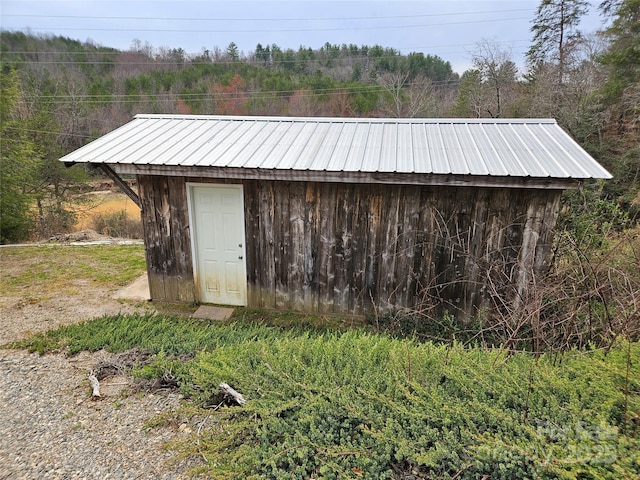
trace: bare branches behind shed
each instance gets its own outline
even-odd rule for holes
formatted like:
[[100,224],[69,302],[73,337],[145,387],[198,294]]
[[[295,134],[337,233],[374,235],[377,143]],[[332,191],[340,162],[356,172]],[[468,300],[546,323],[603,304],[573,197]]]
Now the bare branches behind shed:
[[[465,240],[466,235],[447,233],[450,242],[456,242],[456,254],[466,256],[465,264],[475,263],[477,271],[472,273],[468,267],[463,275],[437,278],[420,285],[421,300],[417,308],[400,310],[377,316],[374,320],[380,328],[401,335],[415,335],[424,339],[448,342],[458,341],[489,346],[501,346],[513,350],[526,350],[536,352],[558,352],[577,347],[611,348],[619,338],[640,339],[640,227],[620,232],[607,231],[597,242],[594,235],[589,235],[587,242],[573,232],[563,230],[557,233],[550,265],[545,269],[536,269],[534,264],[524,265],[522,257],[516,259],[504,248],[497,251],[486,251],[479,257],[473,254],[472,246]],[[458,316],[455,303],[445,301],[442,291],[470,282],[481,283],[482,301],[478,302],[476,317]],[[517,271],[517,279],[512,273]]]

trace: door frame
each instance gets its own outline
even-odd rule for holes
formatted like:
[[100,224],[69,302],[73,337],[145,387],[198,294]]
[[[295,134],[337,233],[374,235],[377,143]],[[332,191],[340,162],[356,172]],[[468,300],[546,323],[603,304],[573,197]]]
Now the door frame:
[[241,205],[240,214],[242,246],[242,257],[244,268],[244,292],[243,305],[247,307],[248,295],[247,267],[246,254],[246,236],[245,213],[244,190],[242,184],[213,183],[193,182],[186,182],[187,204],[190,229],[190,239],[192,258],[193,272],[195,287],[196,299],[200,304],[202,301],[202,288],[199,270],[198,251],[196,236],[197,228],[195,218],[195,214],[194,187],[222,188],[220,187],[236,189],[240,191]]

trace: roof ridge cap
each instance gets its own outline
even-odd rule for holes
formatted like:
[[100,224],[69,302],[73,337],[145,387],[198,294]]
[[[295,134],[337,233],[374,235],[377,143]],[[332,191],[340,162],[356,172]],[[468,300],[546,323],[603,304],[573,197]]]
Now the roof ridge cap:
[[428,123],[435,124],[557,124],[556,119],[552,118],[456,118],[452,117],[436,118],[427,117],[421,118],[355,117],[307,117],[285,116],[247,116],[213,115],[175,114],[135,114],[134,119],[195,120],[236,121],[244,121],[301,122],[334,123],[387,123],[420,124]]

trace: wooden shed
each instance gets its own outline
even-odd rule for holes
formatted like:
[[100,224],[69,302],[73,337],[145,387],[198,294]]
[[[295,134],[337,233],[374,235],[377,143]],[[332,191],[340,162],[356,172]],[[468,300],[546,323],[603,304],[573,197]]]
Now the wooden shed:
[[563,189],[577,188],[584,179],[609,178],[609,174],[551,119],[378,119],[138,115],[129,123],[60,159],[68,163],[91,163],[118,179],[118,174],[131,174],[137,177],[138,192],[127,192],[141,206],[151,298],[155,301],[209,303],[320,312],[359,314],[406,308],[431,309],[466,318],[502,303],[516,306],[533,277],[545,269]]

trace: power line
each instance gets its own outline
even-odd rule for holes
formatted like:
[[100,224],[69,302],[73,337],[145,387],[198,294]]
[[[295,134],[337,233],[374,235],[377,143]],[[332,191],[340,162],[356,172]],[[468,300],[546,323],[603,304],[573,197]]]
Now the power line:
[[432,27],[497,22],[502,22],[524,20],[529,20],[529,17],[518,17],[516,18],[506,18],[463,21],[440,23],[405,25],[381,26],[360,27],[356,26],[344,27],[318,28],[309,28],[287,29],[278,28],[270,29],[252,29],[246,30],[232,29],[228,30],[208,29],[195,29],[191,28],[185,29],[125,28],[101,28],[93,27],[89,28],[81,27],[35,27],[41,30],[70,31],[88,31],[93,32],[97,31],[116,32],[175,33],[209,33],[213,34],[220,33],[231,34],[254,33],[286,33],[303,32],[342,31],[365,30],[385,30]]
[[89,138],[93,138],[93,135],[79,134],[60,132],[49,131],[43,130],[29,129],[12,125],[6,125],[4,128],[10,129],[16,131],[32,133],[45,134],[59,136],[63,135],[68,137]]
[[156,21],[222,21],[226,22],[233,21],[257,21],[261,22],[270,21],[280,21],[284,22],[293,21],[297,22],[304,21],[333,21],[356,20],[377,20],[411,18],[428,18],[448,16],[475,15],[522,12],[531,12],[531,9],[514,9],[468,12],[461,12],[441,13],[410,15],[384,16],[333,17],[301,18],[286,18],[282,17],[266,18],[206,18],[184,17],[149,17],[127,16],[97,16],[75,15],[49,15],[27,14],[7,14],[2,16],[7,17],[46,18],[85,19],[116,20],[133,20]]
[[[101,56],[113,54],[134,54],[147,55],[144,53],[136,51],[112,49],[109,47],[100,47],[106,49],[99,51],[62,51],[40,50],[25,51],[13,50],[5,50],[0,52],[4,54],[22,54],[26,55],[30,54],[73,55],[99,55]],[[360,51],[364,48],[370,50],[374,47],[399,51],[415,49],[434,49],[441,48],[460,47],[476,45],[478,42],[468,43],[419,46],[405,47],[383,47],[377,44],[356,46]],[[530,42],[530,39],[520,39],[518,40],[504,40],[493,42],[499,45],[504,44],[510,45],[517,43]],[[343,44],[331,44],[332,47],[339,47],[342,52],[345,45],[349,51],[350,45]],[[380,57],[359,57],[362,58],[394,58],[384,55]],[[319,52],[323,50],[326,45],[323,45],[313,51]],[[296,53],[300,51],[287,48],[281,51],[293,50]],[[300,46],[304,50],[313,47]],[[341,58],[355,58],[349,55]],[[178,48],[173,49],[169,48],[168,51],[178,50]],[[271,44],[265,44],[265,47],[271,47]],[[197,56],[197,54],[188,54]]]
[[[151,57],[144,53],[133,51],[76,52],[68,51],[0,51],[0,55],[7,57],[18,55],[72,57],[90,55],[104,58],[112,55],[121,56],[135,54],[146,57],[137,61],[128,60],[124,61],[115,58],[107,60],[78,60],[72,59],[50,60],[39,58],[36,61],[38,65],[90,65],[133,66],[142,65],[146,66],[167,67],[173,66],[188,67],[208,65],[234,65],[243,64],[251,66],[278,66],[300,62],[312,66],[329,62],[351,62],[374,63],[378,61],[393,60],[404,60],[414,53],[419,54],[423,52],[400,53],[401,50],[434,49],[473,46],[478,45],[474,43],[435,46],[409,47],[401,49],[388,48],[399,52],[392,55],[366,55],[355,56],[348,54],[344,55],[340,54],[336,57],[327,56],[323,58],[306,58],[274,59],[264,60],[254,57],[255,54],[242,57],[238,60],[217,60],[213,58],[206,60],[197,60],[202,54],[184,54],[184,60],[170,60],[176,49],[170,49],[163,56],[159,55]],[[497,43],[512,46],[517,43],[529,42],[525,40],[512,40]],[[34,61],[28,58],[24,59],[13,59],[14,62],[27,64]],[[286,49],[280,53],[285,54],[291,52],[295,55],[299,54],[300,50]],[[454,50],[445,53],[469,53],[469,50]],[[314,50],[314,56],[325,55],[322,50]],[[439,58],[444,62],[448,62],[438,55],[425,54],[425,58],[430,56]],[[305,52],[307,48],[301,47]]]
[[[105,49],[91,52],[83,51],[55,50],[8,50],[0,51],[0,53],[7,53],[24,55],[39,54],[46,54],[57,55],[62,54],[75,55],[79,54],[86,55],[103,55],[131,53],[138,53],[145,55],[144,53],[128,50],[120,50],[109,47],[99,47]],[[424,45],[415,47],[383,47],[381,48],[392,50],[407,50],[419,48],[439,48],[462,47],[478,44],[475,42],[473,43],[451,43],[447,45]],[[493,42],[499,45],[504,44],[510,44],[526,42],[531,42],[527,39],[522,40],[502,40],[498,42]],[[382,47],[378,44],[370,45],[361,45],[359,46],[354,44],[360,51],[364,48],[370,50],[374,47]],[[344,44],[331,44],[332,47],[338,47],[343,52],[345,45],[349,51],[350,45]],[[321,51],[326,46],[322,45],[314,51]],[[307,47],[303,45],[301,48],[305,50],[313,47]],[[168,48],[168,51],[178,50],[178,48]],[[292,50],[294,49],[285,48],[283,51]],[[266,44],[265,47],[271,47],[271,44]],[[297,53],[298,49],[293,51]],[[350,55],[348,58],[352,58]]]
[[[75,60],[38,60],[34,62],[28,59],[16,59],[15,63],[29,64],[34,63],[41,65],[92,65],[133,66],[142,65],[160,67],[173,67],[177,66],[186,67],[194,67],[206,65],[222,65],[226,66],[243,64],[251,66],[256,66],[260,67],[264,66],[262,61],[250,59],[235,61],[227,60],[195,61],[187,59],[183,61],[167,61],[162,59],[158,60],[142,61],[135,62],[129,61],[124,62],[99,60],[93,61],[87,60],[83,61]],[[340,60],[352,62],[369,62],[374,63],[379,60],[401,59],[401,57],[395,56],[384,56],[382,57],[346,57],[330,60],[331,62],[340,63]],[[271,66],[279,66],[291,63],[299,63],[297,59],[290,60],[271,60],[266,63]],[[305,59],[300,62],[310,66],[327,63],[327,59]],[[468,53],[465,51],[458,51],[453,53]],[[442,59],[444,63],[447,60]]]
[[[214,92],[192,93],[182,93],[178,92],[170,93],[97,94],[63,95],[43,95],[35,97],[36,100],[44,100],[54,104],[63,105],[79,101],[85,104],[117,103],[119,104],[146,103],[155,101],[184,99],[191,100],[227,100],[236,98],[240,100],[249,100],[254,99],[259,100],[282,99],[294,96],[310,98],[315,97],[322,97],[334,93],[344,93],[348,94],[367,93],[373,91],[380,92],[385,90],[384,86],[378,85],[367,85],[360,87],[343,87],[311,90],[306,88],[301,88],[293,90],[277,91],[278,90],[264,91]],[[459,80],[450,80],[448,81],[430,82],[430,86],[439,87],[454,86],[458,84]],[[416,83],[406,83],[405,88],[417,85]],[[21,99],[21,104],[28,104],[29,100]]]
[[[182,65],[186,63],[190,65],[223,64],[235,64],[239,61],[225,60],[197,61],[193,60],[201,54],[185,54],[185,60],[181,62],[169,62],[159,56],[151,57],[144,53],[136,51],[124,50],[86,52],[62,51],[23,51],[3,50],[0,54],[7,55],[44,55],[73,56],[84,55],[101,56],[135,54],[146,56],[145,60],[118,62],[118,65],[147,65],[151,62],[160,62],[164,65]],[[374,61],[380,59],[398,59],[402,56],[408,56],[412,53],[422,53],[420,52],[412,52],[405,54],[399,53],[404,50],[435,49],[474,46],[478,43],[462,43],[460,44],[436,45],[405,47],[381,47],[383,48],[398,51],[397,55],[366,56],[368,55],[355,56],[348,54],[330,58],[314,58],[304,59],[305,62],[320,62],[346,60],[361,61]],[[38,60],[38,63],[89,64],[112,64],[114,61],[68,60]],[[505,45],[510,46],[521,43],[528,43],[530,40],[505,40],[495,43],[499,45]],[[267,62],[271,64],[286,63],[292,60],[271,60]],[[314,55],[324,55],[323,46],[318,49],[313,49]],[[240,62],[254,59],[251,54],[240,58]],[[295,55],[299,53],[301,49],[295,50],[286,48],[281,53],[292,51]],[[359,52],[364,47],[370,49],[379,45],[368,46],[365,45],[358,47]],[[166,53],[170,54],[179,49],[168,49]],[[340,52],[344,51],[341,45],[332,45],[340,48]],[[301,46],[302,50],[306,51],[309,47]],[[458,50],[447,53],[462,53]]]

